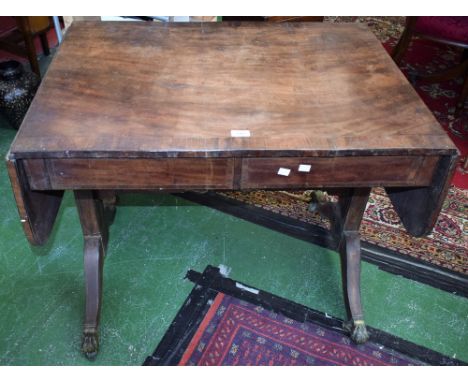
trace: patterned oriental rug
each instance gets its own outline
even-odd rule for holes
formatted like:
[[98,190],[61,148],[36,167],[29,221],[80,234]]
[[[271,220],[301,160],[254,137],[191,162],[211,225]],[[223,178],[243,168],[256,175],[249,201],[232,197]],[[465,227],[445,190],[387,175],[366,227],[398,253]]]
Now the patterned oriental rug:
[[364,345],[354,345],[342,328],[342,321],[292,302],[242,284],[222,276],[217,268],[208,266],[202,275],[190,270],[186,277],[197,284],[194,288],[155,351],[145,362],[146,366],[174,365],[205,366],[316,366],[327,365],[378,366],[391,365],[395,366],[412,365],[462,365],[461,361],[448,358],[438,353],[368,327],[372,338]]
[[178,365],[201,366],[235,366],[239,365],[250,366],[275,366],[326,365],[330,366],[341,365],[369,366],[386,365],[419,365],[422,363],[386,349],[381,351],[376,344],[367,344],[358,349],[350,344],[349,339],[344,335],[311,323],[301,323],[263,309],[234,297],[219,292]]
[[[415,238],[408,236],[383,189],[373,189],[361,229],[361,234],[364,242],[370,245],[399,256],[420,263],[423,267],[446,271],[457,278],[456,283],[464,282],[464,289],[468,288],[468,223],[467,216],[468,194],[468,175],[462,167],[468,153],[468,105],[459,116],[454,116],[456,100],[461,91],[462,77],[455,80],[436,84],[416,83],[415,89],[460,150],[462,158],[459,163],[440,217],[431,235],[424,238]],[[309,193],[259,192],[232,192],[218,194],[221,200],[232,200],[244,205],[257,207],[257,213],[261,214],[262,210],[277,215],[277,220],[289,224],[307,224],[323,226],[327,224],[316,215],[308,211]],[[415,38],[402,62],[401,68],[404,74],[415,72],[423,74],[436,72],[456,65],[461,57],[461,50]],[[326,17],[324,22],[359,22],[367,24],[388,51],[392,51],[404,29],[405,17]],[[453,287],[444,288],[453,292]],[[237,216],[243,217],[240,211]]]

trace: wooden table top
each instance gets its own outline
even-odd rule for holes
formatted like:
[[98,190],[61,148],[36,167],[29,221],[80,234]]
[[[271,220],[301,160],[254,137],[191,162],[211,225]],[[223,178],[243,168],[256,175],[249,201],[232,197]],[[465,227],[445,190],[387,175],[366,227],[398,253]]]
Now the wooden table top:
[[[77,22],[71,26],[44,79],[10,150],[10,158],[122,157],[293,156],[362,155],[454,154],[456,148],[376,38],[366,27],[354,24],[298,23],[271,24],[265,23],[232,24],[226,23],[168,24],[151,23]],[[232,137],[232,130],[248,130],[251,137]]]

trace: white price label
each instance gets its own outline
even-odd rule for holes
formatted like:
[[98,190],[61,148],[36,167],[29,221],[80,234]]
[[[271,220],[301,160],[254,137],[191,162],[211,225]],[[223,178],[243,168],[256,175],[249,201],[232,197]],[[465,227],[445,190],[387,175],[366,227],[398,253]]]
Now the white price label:
[[251,137],[250,130],[231,130],[231,137]]
[[298,170],[300,172],[310,172],[311,170],[311,165],[301,164],[300,163]]
[[285,176],[289,176],[291,170],[287,168],[279,168],[278,172],[277,173],[278,175]]

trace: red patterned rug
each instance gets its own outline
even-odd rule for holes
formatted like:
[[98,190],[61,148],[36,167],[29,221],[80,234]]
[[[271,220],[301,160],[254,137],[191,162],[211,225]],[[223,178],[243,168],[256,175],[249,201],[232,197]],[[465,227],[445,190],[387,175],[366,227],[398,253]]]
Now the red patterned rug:
[[153,354],[145,360],[144,365],[151,366],[167,365],[210,366],[323,366],[348,365],[352,366],[455,365],[464,364],[459,360],[448,358],[438,353],[372,328],[368,328],[372,338],[365,344],[357,345],[352,343],[342,326],[342,321],[306,307],[239,283],[223,276],[218,268],[208,266],[202,274],[192,271],[188,271],[187,278],[196,284],[191,293]]
[[231,296],[219,292],[178,365],[200,366],[293,366],[310,365],[319,366],[323,365],[334,366],[338,365],[369,366],[398,365],[421,365],[422,363],[386,349],[382,350],[374,343],[358,346],[351,344],[348,337],[312,323],[301,323]]

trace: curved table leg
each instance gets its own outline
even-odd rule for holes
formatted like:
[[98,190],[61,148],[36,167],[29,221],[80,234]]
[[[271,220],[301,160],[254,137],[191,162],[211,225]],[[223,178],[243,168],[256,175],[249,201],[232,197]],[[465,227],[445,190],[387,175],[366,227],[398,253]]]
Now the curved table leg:
[[329,202],[324,199],[320,200],[320,194],[313,195],[310,209],[317,211],[323,216],[331,221],[331,233],[336,243],[341,256],[342,266],[343,288],[345,292],[345,302],[350,320],[344,324],[345,329],[350,332],[352,340],[357,343],[365,343],[369,338],[364,319],[361,301],[360,284],[360,278],[361,254],[359,230],[360,225],[366,206],[370,192],[370,188],[356,188],[354,189],[346,189],[334,190],[333,194],[338,194],[339,199],[338,203]]
[[359,229],[364,212],[366,207],[370,192],[370,188],[358,188],[344,191],[339,197],[339,213],[340,217],[339,221],[335,226],[335,232],[338,237],[338,248],[342,258],[343,267],[342,272],[346,297],[347,307],[349,311],[350,319],[344,326],[350,332],[352,340],[357,343],[365,343],[369,338],[365,323],[361,301],[360,284],[361,254]]
[[364,318],[361,301],[360,284],[361,253],[359,232],[355,231],[343,233],[344,242],[342,245],[342,256],[346,258],[346,290],[347,298],[351,319],[345,324],[345,328],[350,332],[352,340],[356,343],[360,344],[364,343],[370,338],[366,328]]
[[88,359],[95,359],[99,348],[99,342],[98,331],[101,306],[102,292],[102,277],[103,265],[107,242],[108,234],[108,229],[104,215],[104,207],[102,202],[94,191],[75,191],[75,199],[79,215],[84,237],[84,270],[86,295],[85,310],[85,317],[82,346],[82,351]]
[[86,291],[85,314],[85,318],[83,334],[82,351],[88,359],[95,359],[99,348],[98,329],[101,305],[102,293],[102,276],[104,253],[104,245],[101,237],[85,237],[84,254],[84,270]]

